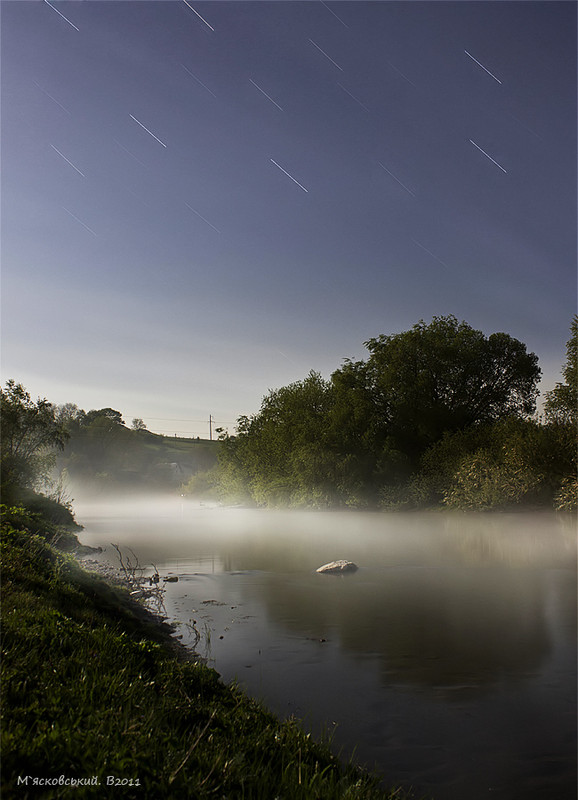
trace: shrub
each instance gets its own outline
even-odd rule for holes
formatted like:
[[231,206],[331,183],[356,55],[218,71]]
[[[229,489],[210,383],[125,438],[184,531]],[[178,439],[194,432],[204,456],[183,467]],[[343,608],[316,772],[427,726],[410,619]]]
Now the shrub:
[[457,471],[449,488],[444,495],[444,504],[451,508],[483,509],[504,507],[519,503],[523,498],[531,494],[540,483],[540,478],[525,462],[515,450],[507,450],[499,457],[484,449],[480,449],[465,458]]
[[576,511],[578,508],[578,479],[575,477],[568,477],[562,481],[560,489],[554,499],[554,506],[557,511]]

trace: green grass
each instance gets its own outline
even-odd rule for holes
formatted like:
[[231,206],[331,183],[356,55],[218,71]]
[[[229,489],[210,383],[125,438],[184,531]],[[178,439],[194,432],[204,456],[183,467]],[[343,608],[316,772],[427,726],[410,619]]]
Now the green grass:
[[221,443],[217,440],[202,439],[179,437],[175,438],[170,436],[151,433],[147,432],[142,438],[147,449],[168,456],[173,455],[177,460],[184,457],[196,461],[201,461],[206,462],[209,466],[215,464],[217,460],[217,456]]
[[[169,642],[167,632],[143,616],[121,592],[83,571],[72,558],[56,551],[41,537],[22,528],[22,515],[17,528],[13,518],[4,522],[2,536],[2,797],[241,798],[299,800],[303,798],[372,799],[402,798],[401,791],[380,791],[378,779],[350,764],[343,765],[325,744],[316,743],[295,721],[281,722],[235,687],[224,686],[217,673],[200,662],[184,658]],[[60,779],[100,780],[99,786],[33,786],[33,779]],[[107,776],[134,783],[107,787]],[[19,779],[29,775],[27,788]]]

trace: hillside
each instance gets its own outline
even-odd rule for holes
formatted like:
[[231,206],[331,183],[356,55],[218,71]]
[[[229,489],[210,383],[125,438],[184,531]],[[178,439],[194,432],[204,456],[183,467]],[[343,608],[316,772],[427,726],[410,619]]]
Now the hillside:
[[158,491],[177,490],[195,474],[209,470],[216,465],[220,442],[206,439],[170,437],[143,430],[132,430],[110,415],[99,411],[99,415],[89,420],[75,420],[67,424],[69,436],[64,448],[58,455],[56,465],[56,474],[64,478],[63,484],[73,486],[75,491],[88,492],[137,490]]

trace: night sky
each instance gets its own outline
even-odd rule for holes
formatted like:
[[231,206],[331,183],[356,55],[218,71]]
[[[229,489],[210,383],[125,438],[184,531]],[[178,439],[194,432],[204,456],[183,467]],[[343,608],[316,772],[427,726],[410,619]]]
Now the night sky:
[[367,338],[408,329],[419,320],[450,313],[487,333],[506,331],[540,357],[544,392],[558,380],[576,301],[576,7],[575,2],[288,2],[167,0],[163,2],[4,0],[2,4],[2,373],[53,402],[119,409],[128,423],[140,416],[153,431],[208,436],[208,416],[232,431],[237,416],[257,412],[264,393],[318,370],[327,378],[345,357],[363,358]]

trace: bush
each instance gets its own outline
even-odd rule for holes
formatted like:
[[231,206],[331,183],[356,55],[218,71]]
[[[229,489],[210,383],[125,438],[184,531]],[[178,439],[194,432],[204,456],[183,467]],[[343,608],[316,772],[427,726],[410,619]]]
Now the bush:
[[[37,535],[60,550],[68,552],[82,547],[76,535],[68,528],[50,521],[41,513],[22,506],[10,507],[0,505],[0,514],[2,523],[11,525],[14,529],[25,532],[29,535]],[[77,530],[82,528],[74,523]]]
[[480,449],[466,457],[457,471],[449,488],[444,495],[444,504],[450,508],[483,509],[507,507],[518,503],[533,492],[540,483],[540,477],[525,462],[516,451],[505,451],[501,458],[484,449]]
[[21,499],[23,504],[31,513],[40,515],[45,520],[52,524],[64,527],[71,530],[82,530],[82,526],[77,523],[75,519],[72,511],[68,504],[63,504],[54,499],[38,493],[27,492],[23,494]]
[[554,506],[557,511],[576,511],[578,508],[578,479],[575,477],[568,477],[562,481],[562,484],[559,491],[554,498]]
[[186,496],[189,496],[201,499],[215,500],[219,500],[219,470],[217,466],[212,469],[195,473],[189,480],[189,481],[181,486],[181,493]]

